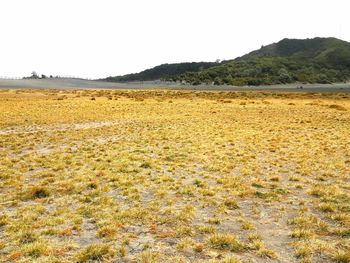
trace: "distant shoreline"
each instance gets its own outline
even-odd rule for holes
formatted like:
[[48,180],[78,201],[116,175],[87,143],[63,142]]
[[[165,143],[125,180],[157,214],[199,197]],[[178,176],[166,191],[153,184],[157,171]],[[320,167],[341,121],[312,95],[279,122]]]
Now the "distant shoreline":
[[[59,78],[57,79],[15,79],[17,80],[0,79],[0,89],[161,89],[184,90],[223,91],[261,91],[265,90],[286,91],[323,92],[350,92],[350,83],[320,84],[303,84],[299,83],[279,85],[255,86],[232,86],[200,85],[195,86],[191,85],[185,85],[173,82],[153,81],[119,83],[100,81],[65,78]],[[298,89],[301,85],[303,89]]]

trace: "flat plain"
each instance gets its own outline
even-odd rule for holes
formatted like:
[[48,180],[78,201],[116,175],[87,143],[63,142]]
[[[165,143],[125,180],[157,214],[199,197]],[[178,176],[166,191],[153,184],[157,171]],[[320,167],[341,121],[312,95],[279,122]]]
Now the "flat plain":
[[246,262],[350,262],[350,93],[330,93],[266,91],[212,91],[130,90],[40,90],[2,89],[0,93],[0,262]]

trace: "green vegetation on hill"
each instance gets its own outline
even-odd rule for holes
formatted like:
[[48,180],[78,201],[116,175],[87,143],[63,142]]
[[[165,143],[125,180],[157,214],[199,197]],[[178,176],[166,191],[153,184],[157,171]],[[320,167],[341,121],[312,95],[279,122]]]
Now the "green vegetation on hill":
[[165,79],[180,75],[187,72],[196,72],[218,65],[218,63],[212,62],[194,62],[190,63],[163,64],[150,69],[148,69],[139,73],[129,74],[123,76],[109,77],[103,80],[107,81],[116,82],[141,81],[145,81]]
[[220,63],[209,62],[168,64],[165,64],[137,73],[103,79],[104,81],[119,82],[160,80],[175,81],[194,85],[203,84],[228,85],[265,85],[295,83],[295,82],[306,83],[327,83],[344,82],[350,80],[350,43],[334,38],[315,38],[313,39],[284,39],[238,58]]
[[331,83],[348,81],[350,78],[350,43],[333,38],[316,38],[304,40],[286,39],[279,42],[263,47],[259,50],[255,51],[231,61],[196,73],[189,72],[172,78],[171,80],[186,82],[194,85],[204,83],[219,85],[262,85],[281,84],[297,82],[308,83]]

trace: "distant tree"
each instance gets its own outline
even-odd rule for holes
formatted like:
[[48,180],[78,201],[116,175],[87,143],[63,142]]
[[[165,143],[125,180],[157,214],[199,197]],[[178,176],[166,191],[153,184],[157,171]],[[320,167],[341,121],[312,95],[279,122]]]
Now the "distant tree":
[[37,71],[32,71],[30,78],[33,79],[38,79],[39,77],[39,75],[35,72]]
[[53,75],[50,75],[50,78],[53,78]]
[[48,77],[46,75],[42,74],[41,77],[42,79],[46,79]]

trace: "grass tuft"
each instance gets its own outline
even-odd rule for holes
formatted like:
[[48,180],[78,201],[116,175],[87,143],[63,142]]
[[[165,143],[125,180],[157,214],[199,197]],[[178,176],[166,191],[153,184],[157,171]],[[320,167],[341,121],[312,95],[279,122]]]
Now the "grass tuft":
[[238,252],[243,251],[244,247],[242,243],[237,240],[235,236],[228,234],[215,234],[208,239],[208,245],[212,248],[220,250],[226,250],[234,252]]

